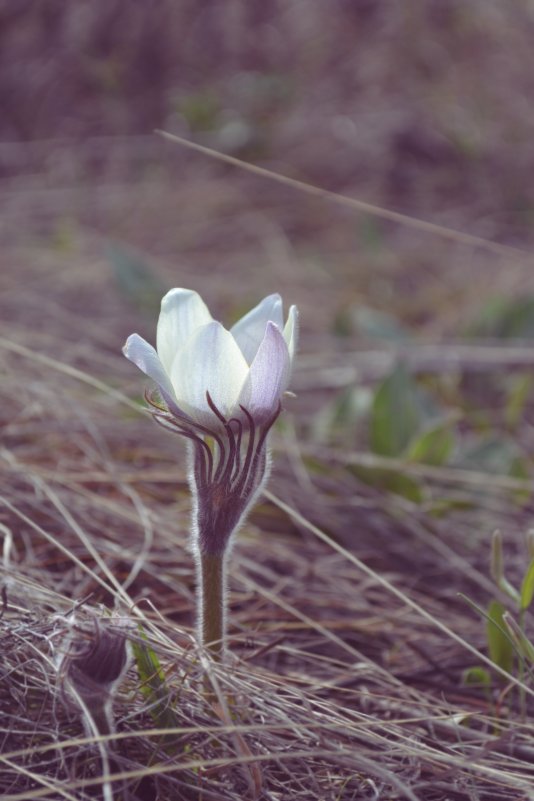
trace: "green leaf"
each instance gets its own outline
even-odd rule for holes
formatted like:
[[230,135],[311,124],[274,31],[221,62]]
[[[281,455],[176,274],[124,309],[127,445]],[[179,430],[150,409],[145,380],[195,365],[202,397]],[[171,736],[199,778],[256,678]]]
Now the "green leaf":
[[374,339],[398,343],[410,340],[410,335],[407,329],[403,328],[398,320],[390,314],[365,306],[358,305],[350,308],[348,312],[353,323],[353,328],[363,336],[369,339]]
[[504,670],[510,673],[513,668],[514,648],[510,638],[507,633],[507,629],[503,619],[503,616],[506,610],[502,604],[495,600],[492,600],[488,607],[487,634],[489,653],[490,657],[495,664]]
[[527,373],[511,377],[509,384],[509,390],[505,410],[505,420],[507,425],[511,428],[516,428],[521,421],[523,417],[526,404],[534,384],[534,376],[530,373]]
[[371,414],[370,429],[370,440],[371,448],[375,453],[386,456],[400,456],[425,422],[425,409],[424,396],[404,366],[399,364],[394,370],[380,385],[377,389],[374,397]]
[[[509,472],[510,477],[526,481],[530,480],[531,472],[531,468],[529,462],[525,456],[521,454],[512,459]],[[519,505],[525,505],[529,503],[532,493],[530,485],[522,489],[518,489],[513,492],[513,497]]]
[[[179,719],[171,706],[172,695],[167,686],[165,676],[155,651],[146,643],[133,642],[132,646],[141,683],[141,692],[149,704],[150,714],[157,728],[166,729],[177,728],[180,724]],[[170,736],[165,742],[168,747],[172,745],[174,737]],[[141,638],[146,641],[146,635],[141,631]]]
[[521,449],[513,439],[505,437],[489,436],[479,438],[466,445],[455,460],[454,465],[463,469],[469,469],[501,475],[511,475],[522,478],[528,476],[527,468],[524,454]]
[[380,468],[356,465],[351,465],[349,469],[356,477],[366,484],[382,491],[390,492],[405,498],[414,503],[419,504],[423,502],[424,496],[421,488],[419,484],[414,478],[394,469],[380,467]]
[[221,107],[218,97],[215,93],[209,90],[201,90],[182,97],[178,105],[179,111],[186,121],[193,132],[202,132],[215,130],[219,127]]
[[534,646],[527,637],[519,625],[508,613],[504,618],[504,622],[509,633],[519,653],[522,658],[534,663]]
[[484,336],[494,338],[502,338],[529,339],[534,337],[534,296],[527,296],[512,298],[495,298],[487,304],[479,318],[470,328],[468,333],[477,337]]
[[469,511],[475,508],[475,504],[473,500],[451,496],[447,498],[443,497],[434,500],[426,506],[426,513],[438,519],[447,517],[451,513],[458,511]]
[[[487,436],[473,441],[457,454],[452,465],[463,469],[476,471],[519,479],[526,482],[530,479],[531,469],[529,460],[518,444],[511,437]],[[513,492],[513,497],[517,504],[522,506],[529,502],[532,494],[531,486],[526,483],[524,488],[520,487]]]
[[361,242],[364,249],[372,253],[378,253],[384,246],[384,227],[381,221],[370,215],[361,215],[358,224],[358,237]]
[[312,437],[314,442],[321,443],[336,440],[342,437],[346,443],[347,436],[352,436],[359,422],[368,414],[372,398],[369,389],[365,387],[349,387],[343,391],[332,401],[324,406],[315,417],[312,424]]
[[528,567],[521,586],[520,595],[520,606],[521,610],[525,610],[529,608],[534,596],[534,558],[530,563]]
[[519,604],[520,602],[520,595],[516,589],[507,579],[504,574],[497,583],[499,589],[511,599],[514,603]]
[[445,464],[449,458],[453,450],[455,443],[455,438],[452,428],[452,424],[450,420],[449,421],[438,423],[415,437],[410,444],[407,454],[407,458],[413,461],[430,465],[437,466]]
[[491,552],[490,572],[493,579],[496,583],[500,590],[506,594],[518,605],[520,604],[520,596],[518,592],[510,583],[507,579],[504,572],[504,564],[502,542],[502,536],[499,530],[494,532],[492,539]]
[[481,687],[488,690],[491,686],[491,674],[487,669],[481,666],[474,666],[465,670],[462,675],[462,685],[464,686]]
[[109,249],[109,256],[115,280],[119,290],[137,310],[152,316],[157,315],[162,297],[165,293],[165,288],[146,261],[134,253],[118,247],[114,246]]

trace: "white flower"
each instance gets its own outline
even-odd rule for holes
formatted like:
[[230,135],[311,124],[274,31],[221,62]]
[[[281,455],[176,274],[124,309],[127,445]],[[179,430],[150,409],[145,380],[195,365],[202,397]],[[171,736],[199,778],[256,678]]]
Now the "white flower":
[[255,420],[261,422],[274,413],[289,382],[298,334],[298,315],[296,307],[292,305],[284,326],[282,299],[278,294],[267,296],[228,331],[218,322],[213,320],[207,307],[196,291],[181,289],[171,289],[162,300],[157,330],[157,351],[137,334],[131,334],[123,348],[124,355],[156,382],[164,399],[172,410],[172,404],[200,424],[212,427],[217,419],[207,403],[207,392],[224,418],[243,417],[239,406],[245,407]]

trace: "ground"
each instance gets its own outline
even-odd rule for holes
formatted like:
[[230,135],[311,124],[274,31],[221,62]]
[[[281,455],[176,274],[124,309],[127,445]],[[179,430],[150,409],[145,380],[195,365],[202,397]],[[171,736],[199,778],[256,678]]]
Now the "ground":
[[[521,800],[534,798],[532,639],[532,528],[534,280],[532,270],[532,10],[529,4],[340,2],[240,4],[174,4],[162,1],[146,8],[114,2],[99,10],[34,3],[0,5],[4,25],[1,76],[0,209],[1,532],[3,539],[1,636],[2,790],[6,799],[314,799]],[[190,503],[183,441],[157,427],[144,410],[145,378],[120,354],[124,340],[134,330],[154,343],[159,299],[172,285],[197,289],[227,326],[270,291],[299,306],[302,330],[291,390],[272,436],[273,472],[267,489],[236,539],[229,566],[228,660],[214,665],[195,643],[195,564],[189,548]],[[115,659],[90,665],[121,678],[112,691],[111,736],[96,737],[72,691],[72,661],[106,641]],[[244,163],[231,163],[152,133],[160,128]],[[499,575],[500,541],[509,590]],[[495,602],[508,609],[508,626]]]

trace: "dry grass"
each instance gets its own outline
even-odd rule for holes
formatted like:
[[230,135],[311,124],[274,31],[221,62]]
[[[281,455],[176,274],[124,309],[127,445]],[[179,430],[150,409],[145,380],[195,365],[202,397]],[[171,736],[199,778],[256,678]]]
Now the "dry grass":
[[[476,432],[504,434],[522,446],[532,471],[534,405],[530,392],[513,426],[503,412],[512,382],[532,371],[530,342],[466,340],[463,335],[491,298],[532,294],[532,217],[531,5],[445,2],[439,4],[337,3],[336,14],[325,14],[323,4],[268,4],[247,14],[184,4],[175,27],[167,24],[177,4],[161,1],[157,17],[140,3],[125,19],[119,0],[104,14],[44,13],[42,4],[5,5],[0,95],[9,111],[1,120],[0,242],[3,250],[0,295],[0,525],[3,547],[0,617],[0,791],[5,799],[136,799],[358,801],[362,799],[436,801],[534,800],[533,676],[502,675],[488,660],[484,621],[462,596],[485,609],[496,588],[489,576],[490,532],[504,532],[508,576],[517,583],[524,567],[523,535],[534,519],[530,479],[454,465],[430,466],[372,454],[364,413],[328,425],[339,398],[355,387],[368,397],[399,357],[457,418],[461,442]],[[215,666],[197,648],[194,636],[194,569],[188,546],[189,504],[182,443],[159,429],[140,409],[143,379],[120,355],[121,344],[134,329],[153,341],[158,299],[170,285],[197,288],[220,319],[231,320],[270,291],[300,305],[303,327],[292,398],[273,437],[275,467],[269,489],[238,538],[230,568],[230,660]],[[69,683],[69,658],[97,640],[104,625],[125,632],[135,654],[113,700],[116,733],[95,737]],[[161,126],[329,191],[323,192],[275,181],[164,142],[148,132]],[[361,470],[388,468],[416,480],[424,496],[419,504],[361,480]],[[361,307],[390,314],[411,338],[375,339],[357,317]],[[492,670],[492,690],[465,685],[463,672],[476,664]],[[123,46],[109,49],[108,33],[120,21]],[[30,9],[27,38],[10,35]],[[153,53],[160,82],[144,67]],[[236,121],[248,136],[235,143]]]
[[[1,526],[4,539],[4,602],[2,616],[2,791],[8,799],[123,797],[204,799],[287,798],[519,799],[532,797],[533,724],[520,718],[513,679],[497,681],[491,694],[461,685],[464,669],[484,662],[484,626],[457,592],[484,604],[493,592],[487,569],[490,530],[497,526],[512,534],[528,523],[530,504],[519,507],[514,495],[526,482],[447,468],[412,466],[431,498],[461,497],[470,504],[439,521],[418,505],[362,485],[346,466],[379,461],[375,455],[316,442],[310,432],[315,412],[332,394],[333,366],[357,369],[363,382],[374,382],[387,351],[328,357],[328,343],[317,349],[306,339],[311,323],[304,293],[303,355],[294,380],[299,396],[275,437],[275,471],[271,489],[240,536],[231,565],[230,624],[231,658],[227,666],[211,666],[196,649],[192,632],[194,588],[192,560],[187,548],[188,504],[181,443],[157,429],[122,392],[138,393],[142,382],[118,353],[123,334],[135,326],[126,304],[111,283],[105,262],[90,256],[95,241],[86,230],[66,270],[52,264],[51,253],[11,251],[24,270],[2,293],[4,321],[1,341],[3,413]],[[84,637],[111,609],[130,622],[130,639],[141,644],[142,629],[164,672],[160,685],[144,692],[134,660],[113,704],[118,734],[102,739],[87,736],[80,708],[66,699],[60,662],[69,647],[74,609]],[[447,367],[447,346],[436,343],[431,363]],[[207,695],[200,677],[205,670],[214,689]],[[500,349],[490,350],[494,368],[501,368]],[[526,684],[528,709],[533,690]]]

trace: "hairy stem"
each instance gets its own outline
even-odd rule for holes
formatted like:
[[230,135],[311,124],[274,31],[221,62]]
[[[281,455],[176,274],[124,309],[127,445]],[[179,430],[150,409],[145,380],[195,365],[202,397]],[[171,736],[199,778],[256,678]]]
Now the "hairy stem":
[[198,578],[200,619],[199,621],[200,637],[202,644],[208,648],[215,659],[220,660],[223,654],[224,646],[225,612],[225,596],[224,557],[220,555],[205,554],[199,553],[199,574]]

